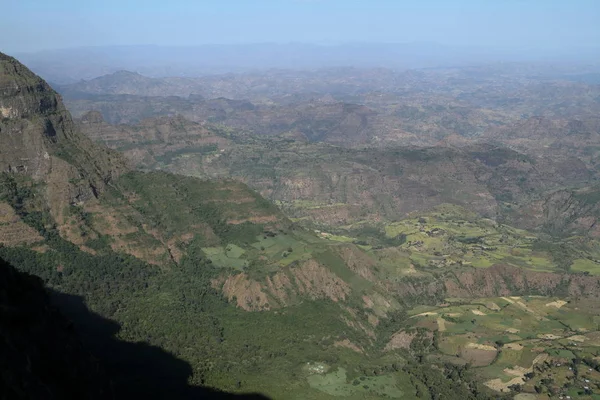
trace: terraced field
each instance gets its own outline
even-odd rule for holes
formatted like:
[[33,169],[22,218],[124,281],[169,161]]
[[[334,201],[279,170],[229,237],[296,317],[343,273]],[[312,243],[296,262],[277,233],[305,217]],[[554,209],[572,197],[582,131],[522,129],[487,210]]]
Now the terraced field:
[[3,202],[0,202],[0,244],[9,246],[26,245],[34,244],[43,240],[37,231],[24,223],[15,212],[11,206]]
[[498,392],[524,392],[537,396],[543,393],[564,396],[570,395],[574,398],[598,398],[592,393],[600,387],[600,372],[597,371],[600,359],[600,312],[592,301],[566,301],[562,299],[537,296],[470,299],[446,299],[446,303],[437,307],[431,307],[424,313],[422,307],[412,310],[412,329],[420,328],[435,332],[438,336],[436,348],[428,357],[432,360],[444,360],[451,363],[471,365],[487,387]]
[[[496,264],[505,264],[540,272],[567,272],[592,274],[596,275],[600,274],[600,250],[592,239],[576,236],[563,239],[551,239],[544,235],[519,229],[490,220],[481,218],[459,206],[444,204],[427,213],[414,213],[399,221],[390,223],[371,224],[365,221],[341,227],[330,233],[318,232],[328,240],[346,243],[353,242],[391,264],[402,265],[406,273],[413,273],[418,275],[418,271],[427,271],[466,267],[486,268]],[[408,258],[411,262],[408,267],[404,258]],[[385,250],[393,247],[395,252]]]

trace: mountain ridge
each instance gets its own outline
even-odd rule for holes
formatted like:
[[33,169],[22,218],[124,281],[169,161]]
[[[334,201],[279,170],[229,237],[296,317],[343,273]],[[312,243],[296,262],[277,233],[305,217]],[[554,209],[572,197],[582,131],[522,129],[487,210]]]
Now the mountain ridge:
[[[149,170],[159,168],[187,175],[207,177],[233,177],[248,184],[267,198],[277,202],[292,216],[335,226],[351,224],[359,220],[395,220],[417,210],[424,210],[445,203],[468,205],[484,215],[505,220],[530,229],[540,228],[547,222],[542,215],[536,218],[524,218],[532,207],[554,191],[570,186],[575,188],[586,186],[594,174],[582,160],[571,156],[549,158],[524,154],[498,144],[472,143],[459,146],[363,148],[347,149],[316,142],[307,142],[296,136],[279,136],[261,139],[248,135],[186,120],[183,116],[148,119],[141,124],[112,126],[104,122],[98,112],[90,112],[79,123],[82,131],[92,138],[120,151],[139,167]],[[454,193],[447,182],[455,182],[459,190]],[[161,137],[154,134],[155,130],[163,132]]]
[[[332,67],[347,65],[378,67],[386,65],[398,68],[437,68],[441,66],[469,66],[474,64],[503,62],[538,62],[542,60],[553,63],[561,68],[565,58],[580,59],[584,62],[595,61],[598,49],[563,49],[562,54],[552,51],[550,59],[529,49],[525,53],[511,54],[504,49],[479,48],[418,43],[353,43],[329,45],[302,43],[280,44],[272,43],[242,45],[164,46],[149,45],[115,46],[102,46],[51,50],[16,54],[27,65],[50,81],[59,82],[87,79],[121,69],[131,69],[154,75],[192,75],[202,73],[222,73],[253,70],[259,68],[300,68],[309,69],[325,65]],[[569,71],[568,65],[560,69]],[[92,61],[85,64],[81,60]]]

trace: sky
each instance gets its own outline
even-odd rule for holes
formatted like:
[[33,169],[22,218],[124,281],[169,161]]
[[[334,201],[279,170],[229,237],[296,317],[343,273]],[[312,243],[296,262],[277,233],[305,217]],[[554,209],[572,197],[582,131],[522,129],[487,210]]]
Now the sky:
[[365,42],[402,43],[425,42],[456,46],[485,46],[503,48],[541,48],[545,49],[600,46],[600,0],[303,0],[27,0],[0,0],[0,51],[12,53],[87,46],[152,44],[185,46],[208,44],[285,43],[291,42],[329,44]]

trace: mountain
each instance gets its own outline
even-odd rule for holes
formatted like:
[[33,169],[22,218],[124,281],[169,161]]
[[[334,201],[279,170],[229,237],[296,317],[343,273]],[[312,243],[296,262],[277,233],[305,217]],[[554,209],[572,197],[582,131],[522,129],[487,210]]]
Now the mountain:
[[[290,135],[303,140],[322,141],[345,146],[434,146],[441,144],[458,146],[474,142],[494,143],[538,156],[537,142],[549,147],[564,130],[572,131],[587,130],[587,135],[569,135],[565,140],[557,141],[552,152],[561,144],[566,148],[578,148],[578,157],[589,157],[582,150],[593,145],[600,94],[598,85],[583,84],[555,77],[543,66],[527,64],[511,64],[456,68],[446,68],[399,71],[377,68],[333,68],[310,71],[273,70],[189,78],[146,78],[153,85],[138,83],[133,73],[130,80],[109,76],[100,77],[88,82],[60,87],[69,108],[77,118],[92,110],[99,111],[110,124],[138,124],[142,119],[170,115],[181,115],[195,122],[217,124],[259,135]],[[152,85],[160,87],[163,95],[157,97]],[[545,132],[541,127],[544,123],[549,127]],[[117,95],[111,93],[139,93]]]
[[68,91],[75,94],[82,93],[120,95],[164,96],[187,96],[195,93],[194,90],[198,91],[202,90],[201,86],[195,81],[191,79],[181,78],[168,78],[158,79],[143,76],[137,73],[121,70],[108,75],[103,76],[87,81],[82,81],[72,85],[66,86]]
[[[52,300],[74,324],[83,342],[104,367],[122,398],[195,398],[211,390],[260,393],[276,399],[382,398],[479,399],[512,398],[517,391],[592,396],[583,386],[586,379],[597,386],[598,317],[597,312],[599,247],[592,236],[576,233],[556,236],[514,228],[505,210],[505,220],[485,218],[501,208],[523,207],[543,198],[540,193],[566,191],[594,205],[594,193],[583,190],[591,173],[583,162],[536,158],[499,146],[354,148],[279,136],[265,138],[228,128],[190,122],[180,116],[152,118],[137,126],[110,126],[95,112],[74,124],[58,95],[45,83],[12,58],[3,55],[0,79],[3,83],[1,141],[2,172],[0,186],[0,256],[20,270],[40,277],[53,293]],[[127,158],[147,171],[131,169],[118,153],[94,143],[82,131],[124,152]],[[358,219],[344,222],[345,211],[356,207]],[[224,108],[241,104],[218,100]],[[202,179],[172,173],[178,169]],[[245,180],[261,191],[268,199],[245,184]],[[566,378],[548,380],[548,373]]]
[[[2,115],[0,122],[0,168],[3,172],[3,181],[10,182],[4,191],[18,207],[24,207],[22,193],[38,186],[41,195],[30,205],[32,210],[47,212],[62,229],[66,229],[70,219],[65,210],[78,204],[88,201],[96,201],[101,193],[127,168],[121,156],[93,143],[76,129],[59,96],[42,80],[28,70],[14,59],[2,54],[0,58],[0,83],[2,90],[0,97],[0,108]],[[21,184],[18,188],[17,181]]]
[[[312,71],[269,71],[208,76],[194,79],[203,84],[203,97],[158,97],[102,95],[81,93],[73,97],[67,94],[69,107],[82,118],[88,110],[97,110],[108,123],[92,131],[82,128],[94,140],[104,141],[102,130],[111,131],[109,124],[126,124],[105,143],[126,153],[139,168],[160,168],[195,176],[236,176],[269,199],[279,202],[291,216],[338,226],[363,220],[396,219],[411,211],[423,210],[440,203],[469,204],[483,214],[526,229],[541,229],[556,235],[593,230],[595,218],[585,207],[567,212],[557,199],[565,191],[594,190],[598,172],[598,87],[565,80],[551,71],[547,65],[523,64],[494,65],[397,71],[382,69],[341,68]],[[182,139],[169,138],[169,148],[154,140],[154,134],[142,139],[152,120],[167,116],[197,122],[203,129],[219,131],[212,140],[221,140],[220,145],[195,150]],[[441,153],[418,166],[409,160],[393,160],[387,149],[408,146],[434,148]],[[339,155],[319,141],[353,149]],[[409,183],[395,175],[400,169],[413,172]],[[261,160],[257,172],[256,157],[265,146],[271,150]],[[572,224],[572,212],[591,222]],[[344,188],[337,183],[337,176],[351,177]],[[505,158],[518,159],[516,152],[526,157],[520,166]],[[454,156],[456,172],[443,163]],[[451,182],[457,191],[454,195],[443,187]],[[193,133],[185,128],[185,139],[193,143]],[[125,139],[133,128],[135,140]],[[388,177],[392,163],[397,170]],[[550,228],[560,220],[560,229]],[[266,139],[257,143],[256,136]]]
[[[76,169],[90,179],[89,186],[100,192],[113,176],[119,175],[119,156],[93,144],[88,138],[74,129],[72,121],[59,96],[42,80],[13,59],[3,54],[0,57],[0,84],[2,88],[0,99],[1,126],[2,132],[1,143],[3,150],[0,160],[0,169],[12,172],[19,172],[36,179],[51,173],[55,164],[60,164],[54,168],[68,168],[67,174],[76,174]],[[69,168],[64,163],[70,163]]]
[[461,147],[370,147],[358,149],[341,148],[321,143],[309,143],[294,136],[259,138],[188,121],[182,117],[148,119],[136,126],[112,126],[104,122],[98,112],[89,112],[78,124],[86,135],[121,152],[137,166],[148,170],[161,169],[186,175],[206,177],[233,177],[249,185],[267,198],[278,203],[290,216],[329,227],[353,224],[358,222],[395,221],[412,212],[424,211],[445,203],[458,204],[475,210],[484,216],[501,219],[531,229],[539,228],[549,221],[543,214],[536,218],[527,206],[546,198],[551,192],[568,186],[583,187],[589,183],[593,174],[580,159],[567,155],[551,158],[529,156],[501,146],[474,144]]
[[[375,323],[362,314],[361,296],[370,294],[383,308],[376,312],[382,316],[397,303],[352,270],[358,265],[344,261],[344,254],[362,254],[354,245],[337,246],[317,237],[314,233],[295,228],[279,210],[241,183],[221,180],[212,182],[160,173],[127,172],[118,155],[95,145],[75,128],[58,95],[13,58],[2,56],[3,98],[2,143],[3,168],[2,181],[3,233],[1,255],[22,270],[40,276],[52,289],[70,296],[83,296],[91,311],[128,327],[118,335],[127,342],[146,342],[178,355],[194,366],[190,383],[240,391],[262,391],[280,397],[296,384],[298,397],[315,396],[322,392],[302,382],[312,373],[301,366],[314,361],[345,359],[354,364],[353,348],[367,347]],[[83,321],[81,329],[92,342],[94,329]],[[110,364],[110,353],[96,349],[97,356]],[[323,344],[323,337],[313,338],[312,332],[320,332],[332,340]],[[67,301],[61,308],[68,313],[72,305]],[[396,387],[395,377],[386,387]],[[468,386],[460,384],[460,390],[467,393]],[[155,321],[143,330],[144,321]],[[355,392],[361,398],[365,389]]]

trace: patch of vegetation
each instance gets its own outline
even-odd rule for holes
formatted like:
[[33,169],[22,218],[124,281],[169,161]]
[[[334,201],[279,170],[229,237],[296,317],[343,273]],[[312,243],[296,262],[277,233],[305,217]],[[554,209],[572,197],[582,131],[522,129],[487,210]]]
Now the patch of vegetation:
[[223,268],[233,268],[241,271],[248,266],[248,261],[240,257],[245,253],[244,250],[237,246],[231,244],[226,247],[227,248],[219,247],[202,248],[203,251],[215,266]]
[[573,272],[578,272],[589,273],[593,275],[600,275],[600,263],[592,260],[586,259],[575,259],[572,264],[570,270]]
[[155,157],[156,163],[169,164],[179,157],[186,155],[195,154],[204,155],[214,153],[218,150],[218,144],[208,144],[202,146],[196,147],[192,146],[183,148],[176,151],[168,152],[162,155]]
[[564,243],[555,243],[549,242],[542,240],[538,240],[532,244],[532,250],[537,251],[543,251],[549,254],[552,260],[558,268],[563,269],[561,270],[569,271],[576,257],[576,253]]

